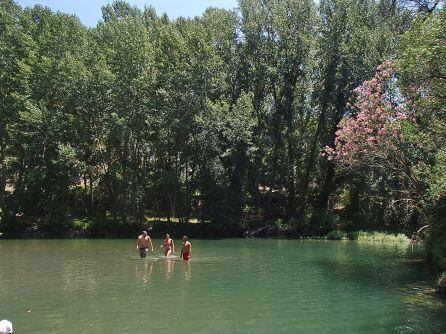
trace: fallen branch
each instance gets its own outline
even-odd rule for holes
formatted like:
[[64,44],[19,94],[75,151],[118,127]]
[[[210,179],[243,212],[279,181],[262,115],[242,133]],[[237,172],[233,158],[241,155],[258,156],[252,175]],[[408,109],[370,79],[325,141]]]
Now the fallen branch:
[[432,225],[429,224],[424,226],[423,226],[417,230],[417,232],[413,234],[411,238],[411,242],[414,243],[420,240],[421,240],[420,235],[420,233]]

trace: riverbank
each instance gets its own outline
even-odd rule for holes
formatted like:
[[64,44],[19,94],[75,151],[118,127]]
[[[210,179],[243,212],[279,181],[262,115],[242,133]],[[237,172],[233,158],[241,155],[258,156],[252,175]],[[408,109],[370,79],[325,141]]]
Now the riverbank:
[[337,240],[357,240],[361,242],[408,242],[409,238],[401,232],[397,234],[383,231],[347,231],[336,229],[331,230],[325,226],[319,226],[315,224],[289,222],[285,223],[280,219],[266,222],[258,221],[244,222],[238,226],[232,225],[221,225],[208,221],[200,221],[193,219],[187,221],[176,219],[170,219],[150,217],[143,222],[131,220],[97,217],[79,217],[68,220],[62,223],[54,224],[43,223],[40,221],[34,222],[18,217],[14,222],[0,224],[0,237],[11,239],[42,238],[132,238],[143,230],[148,230],[154,238],[163,237],[167,233],[174,235],[189,235],[194,238],[204,239],[249,237],[295,239],[303,238]]

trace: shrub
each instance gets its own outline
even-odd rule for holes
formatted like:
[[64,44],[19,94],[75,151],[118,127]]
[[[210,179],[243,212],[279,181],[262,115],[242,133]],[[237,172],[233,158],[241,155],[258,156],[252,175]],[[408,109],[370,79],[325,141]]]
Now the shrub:
[[436,290],[441,296],[446,297],[446,272],[443,272],[440,276],[437,283]]
[[348,238],[348,236],[347,232],[340,230],[334,230],[330,232],[326,235],[326,237],[327,239],[332,240],[347,240]]
[[393,234],[381,232],[372,232],[358,231],[350,235],[352,239],[356,239],[359,242],[372,242],[395,243],[409,243],[409,238],[405,235],[401,233],[397,234]]

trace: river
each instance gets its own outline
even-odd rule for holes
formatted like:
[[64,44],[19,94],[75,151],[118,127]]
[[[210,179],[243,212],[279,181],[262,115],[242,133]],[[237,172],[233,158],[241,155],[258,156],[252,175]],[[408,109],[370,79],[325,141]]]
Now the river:
[[179,258],[180,241],[176,239],[176,257],[165,259],[160,252],[161,240],[154,240],[155,254],[140,260],[135,251],[135,240],[0,240],[0,318],[12,321],[15,333],[195,333],[446,333],[446,303],[432,293],[432,280],[417,251],[398,245],[364,244],[340,241],[263,240],[257,239],[192,240],[192,258],[188,263]]

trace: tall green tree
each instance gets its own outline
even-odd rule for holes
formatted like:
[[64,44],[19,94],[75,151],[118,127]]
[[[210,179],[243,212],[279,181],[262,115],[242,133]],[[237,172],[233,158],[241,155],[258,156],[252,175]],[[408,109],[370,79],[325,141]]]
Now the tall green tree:
[[266,160],[269,167],[266,171],[270,190],[277,186],[286,188],[287,195],[286,202],[286,216],[295,216],[297,207],[296,188],[297,153],[300,143],[297,134],[297,122],[307,113],[305,99],[301,98],[304,88],[308,84],[312,68],[312,57],[314,53],[314,44],[316,33],[317,18],[315,4],[311,1],[247,1],[240,1],[240,7],[242,18],[242,31],[246,40],[245,56],[250,67],[248,71],[252,83],[250,88],[253,90],[257,112],[261,112],[261,107],[265,102],[264,111],[271,112],[270,121],[272,126],[270,134],[271,146],[271,152],[267,155]]
[[[372,75],[376,66],[389,56],[392,49],[391,44],[398,40],[393,36],[398,35],[398,31],[394,31],[394,35],[381,33],[385,28],[393,25],[395,18],[399,15],[395,7],[386,20],[378,15],[384,5],[371,1],[329,0],[320,2],[320,13],[322,20],[318,59],[320,71],[314,97],[317,110],[317,126],[310,147],[301,188],[302,210],[309,207],[308,197],[312,192],[316,200],[312,203],[316,211],[326,212],[330,195],[335,189],[337,185],[335,163],[320,158],[320,146],[333,146],[336,131],[339,123],[344,116],[351,111],[347,104],[352,95],[354,88]],[[309,186],[314,179],[320,186],[310,191]]]
[[148,139],[153,121],[154,109],[152,103],[152,99],[154,92],[154,82],[156,74],[153,62],[154,53],[150,36],[143,22],[142,17],[128,16],[111,17],[104,23],[99,25],[95,34],[95,39],[98,45],[111,81],[111,108],[106,111],[104,129],[103,153],[104,159],[104,172],[98,184],[102,192],[106,195],[107,209],[113,212],[115,216],[120,215],[125,218],[130,216],[143,218],[144,214],[145,180],[147,170],[145,165],[150,156],[151,145]]
[[32,102],[28,98],[31,90],[30,79],[32,72],[32,67],[35,60],[34,56],[35,44],[31,37],[24,31],[23,26],[24,14],[20,7],[16,5],[13,1],[5,0],[0,2],[0,103],[1,107],[0,116],[0,207],[4,210],[5,196],[5,192],[7,183],[13,184],[11,179],[14,172],[12,165],[18,152],[14,150],[14,138],[12,130],[19,120],[20,113],[25,111],[32,107]]
[[418,16],[408,32],[404,35],[398,55],[398,61],[402,90],[409,98],[414,108],[415,125],[406,131],[412,148],[411,152],[414,157],[418,158],[418,162],[414,168],[418,175],[428,186],[422,203],[430,213],[428,222],[432,225],[429,235],[428,251],[432,258],[433,262],[441,267],[446,269],[446,223],[444,216],[446,205],[445,189],[446,169],[446,130],[445,126],[446,116],[446,48],[444,31],[446,27],[446,11],[443,7],[440,11],[427,14],[422,14]]

